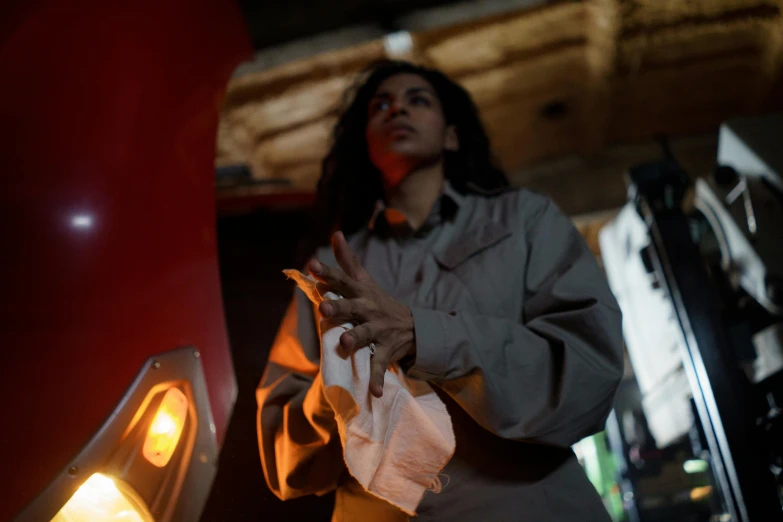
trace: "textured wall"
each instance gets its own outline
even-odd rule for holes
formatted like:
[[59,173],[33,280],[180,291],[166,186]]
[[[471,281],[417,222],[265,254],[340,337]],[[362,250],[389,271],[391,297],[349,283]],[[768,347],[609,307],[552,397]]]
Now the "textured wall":
[[[677,136],[714,132],[721,121],[736,115],[783,108],[783,20],[780,0],[592,0],[558,3],[412,34],[414,47],[406,58],[439,68],[464,84],[476,99],[500,161],[517,182],[525,178],[524,169],[545,160],[571,154],[594,157],[611,145],[648,141],[659,133]],[[218,164],[248,163],[256,178],[287,178],[300,190],[312,190],[320,173],[320,161],[328,149],[330,129],[344,90],[367,63],[385,56],[383,41],[376,40],[338,51],[332,51],[262,71],[235,77],[230,84],[218,139]]]

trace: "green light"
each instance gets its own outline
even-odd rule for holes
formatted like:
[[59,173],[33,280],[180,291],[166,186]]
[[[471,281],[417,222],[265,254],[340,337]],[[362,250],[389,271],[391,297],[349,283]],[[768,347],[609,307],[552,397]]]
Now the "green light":
[[686,473],[690,474],[701,473],[705,472],[709,469],[709,465],[707,461],[700,459],[695,459],[691,460],[688,460],[683,463],[683,468]]

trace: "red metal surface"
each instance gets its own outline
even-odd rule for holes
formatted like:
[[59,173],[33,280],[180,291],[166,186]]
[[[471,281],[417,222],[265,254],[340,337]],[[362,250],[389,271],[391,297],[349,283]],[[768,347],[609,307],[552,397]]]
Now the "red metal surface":
[[223,438],[236,391],[223,317],[216,254],[213,158],[219,105],[229,76],[237,61],[252,51],[236,3],[224,0],[46,1],[0,7],[0,149],[3,183],[0,193],[1,369],[0,448],[5,475],[0,493],[0,520],[9,520],[61,471],[104,422],[149,356],[186,344],[201,349],[219,440]]

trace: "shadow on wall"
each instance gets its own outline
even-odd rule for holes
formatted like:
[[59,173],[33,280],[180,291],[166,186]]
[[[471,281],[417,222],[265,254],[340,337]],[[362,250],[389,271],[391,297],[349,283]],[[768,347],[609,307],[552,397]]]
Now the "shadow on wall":
[[268,489],[261,466],[256,435],[256,412],[255,389],[261,378],[271,345],[294,287],[281,273],[281,269],[294,267],[297,262],[298,242],[306,232],[306,215],[302,212],[272,212],[219,218],[218,223],[219,253],[224,309],[239,393],[220,459],[217,476],[201,522],[270,522],[295,520],[330,521],[334,496],[319,497],[311,496],[283,503]]

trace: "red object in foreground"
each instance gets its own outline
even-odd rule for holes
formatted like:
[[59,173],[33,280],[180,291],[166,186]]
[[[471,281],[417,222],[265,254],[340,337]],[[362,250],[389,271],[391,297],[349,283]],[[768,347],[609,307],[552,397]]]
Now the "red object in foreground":
[[223,0],[67,1],[16,2],[0,10],[0,143],[3,183],[0,199],[1,332],[0,390],[2,399],[0,442],[5,473],[0,504],[0,520],[9,520],[34,498],[90,440],[116,406],[148,357],[186,345],[196,346],[201,353],[218,440],[222,443],[236,392],[223,315],[216,251],[214,179],[214,154],[219,108],[231,70],[252,51],[241,16],[235,3]]

